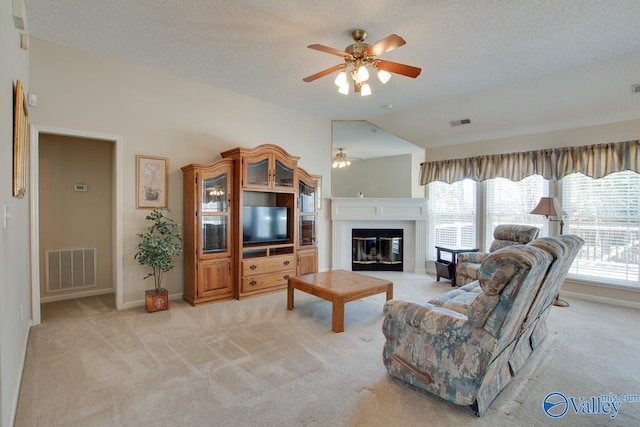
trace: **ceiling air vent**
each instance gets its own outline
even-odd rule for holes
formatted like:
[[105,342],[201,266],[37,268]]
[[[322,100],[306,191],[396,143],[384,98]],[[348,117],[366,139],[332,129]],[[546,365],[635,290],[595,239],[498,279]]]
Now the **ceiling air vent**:
[[640,94],[640,84],[635,84],[633,85],[632,86],[632,94]]
[[468,118],[464,119],[462,119],[458,120],[450,121],[450,125],[453,127],[455,127],[470,124],[471,122],[472,121]]

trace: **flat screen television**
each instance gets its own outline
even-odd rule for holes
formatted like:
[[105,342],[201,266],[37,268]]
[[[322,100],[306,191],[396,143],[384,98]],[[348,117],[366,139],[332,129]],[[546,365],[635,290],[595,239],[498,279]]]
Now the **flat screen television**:
[[289,241],[288,226],[288,208],[284,207],[252,206],[243,206],[243,244],[262,243],[269,243]]

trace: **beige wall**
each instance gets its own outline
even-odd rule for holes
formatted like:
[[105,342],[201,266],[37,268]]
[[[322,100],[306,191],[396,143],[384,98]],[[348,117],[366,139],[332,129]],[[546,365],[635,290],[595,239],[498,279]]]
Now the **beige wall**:
[[418,154],[413,152],[411,162],[411,197],[416,198],[424,198],[426,195],[426,187],[421,185],[420,184],[420,173],[421,165],[424,161],[424,154],[422,153]]
[[[12,0],[0,0],[0,245],[0,426],[7,427],[12,425],[13,411],[17,402],[22,363],[24,359],[31,311],[30,299],[29,240],[29,188],[25,198],[20,199],[12,197],[13,159],[13,88],[16,81],[20,80],[27,93],[29,89],[28,66],[28,52],[20,48],[20,32],[15,29],[12,14]],[[3,221],[3,213],[5,205],[10,216],[5,229]]]
[[[51,292],[46,291],[45,269],[46,251],[82,248],[97,248],[97,285],[93,288],[80,290],[92,292],[115,288],[112,278],[112,200],[113,142],[43,134],[39,138],[39,203],[40,271],[41,298],[45,299],[66,294],[73,294],[78,298],[78,290]],[[74,184],[85,184],[89,187],[87,192],[74,192]]]
[[[182,224],[182,174],[180,168],[190,163],[210,163],[220,158],[219,152],[238,146],[252,147],[265,143],[278,144],[293,155],[301,157],[299,165],[311,173],[323,175],[324,197],[330,196],[331,122],[220,89],[179,78],[138,65],[89,54],[32,38],[30,52],[30,68],[31,91],[38,95],[38,105],[33,112],[33,124],[118,135],[123,138],[123,192],[124,304],[140,302],[151,284],[142,280],[146,271],[133,260],[138,233],[146,226],[144,218],[149,211],[135,208],[135,155],[142,154],[169,158],[169,206],[175,219]],[[321,213],[319,224],[319,269],[329,269],[329,216]],[[182,261],[178,260],[178,267],[167,275],[165,285],[173,295],[182,293]]]
[[361,191],[365,197],[380,198],[411,198],[413,194],[412,188],[418,181],[412,181],[412,162],[415,158],[410,154],[405,155],[354,161],[350,166],[332,171],[333,197],[356,197]]
[[[505,153],[534,150],[544,148],[552,148],[595,144],[609,142],[615,142],[640,139],[640,119],[600,125],[510,137],[436,148],[426,150],[426,157],[427,161],[470,157],[485,154]],[[620,287],[567,280],[562,289],[573,297],[581,297],[608,303],[614,300],[637,307],[640,303],[640,289],[632,289]]]
[[545,148],[555,148],[569,146],[575,146],[624,141],[640,139],[640,119],[612,123],[525,135],[518,135],[506,138],[493,139],[444,147],[431,148],[426,150],[425,155],[426,161],[472,157],[488,154],[496,154],[535,150]]

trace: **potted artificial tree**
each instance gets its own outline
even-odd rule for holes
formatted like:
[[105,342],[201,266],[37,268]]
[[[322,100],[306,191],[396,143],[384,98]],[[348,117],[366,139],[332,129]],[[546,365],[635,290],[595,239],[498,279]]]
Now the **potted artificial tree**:
[[155,289],[145,291],[146,310],[152,312],[168,309],[168,290],[162,287],[163,274],[174,268],[173,257],[182,255],[181,238],[178,225],[172,219],[165,216],[164,212],[171,212],[166,208],[155,208],[145,219],[153,222],[144,232],[136,235],[142,240],[137,244],[134,258],[142,266],[151,268],[151,271],[143,278],[154,277]]

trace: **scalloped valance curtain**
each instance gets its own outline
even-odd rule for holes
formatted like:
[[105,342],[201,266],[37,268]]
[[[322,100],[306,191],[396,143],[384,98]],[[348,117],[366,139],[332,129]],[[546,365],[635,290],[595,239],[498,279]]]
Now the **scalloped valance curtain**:
[[640,173],[640,140],[573,147],[567,147],[515,153],[490,155],[458,159],[427,162],[421,163],[420,176],[420,184],[424,185],[436,181],[442,181],[449,184],[466,179],[482,181],[499,177],[506,178],[512,181],[519,181],[531,175],[540,175],[549,180],[556,181],[567,175],[577,172],[595,178],[600,178],[614,172],[629,170]]

